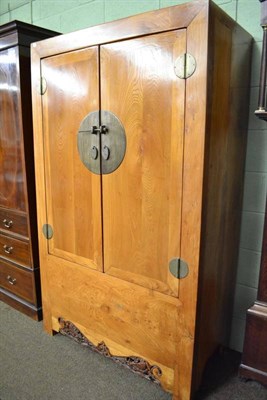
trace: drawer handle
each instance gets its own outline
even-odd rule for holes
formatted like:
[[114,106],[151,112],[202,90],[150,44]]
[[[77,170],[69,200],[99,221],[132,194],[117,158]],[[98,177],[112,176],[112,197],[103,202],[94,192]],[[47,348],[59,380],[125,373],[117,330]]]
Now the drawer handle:
[[13,223],[13,221],[11,220],[4,219],[3,222],[4,226],[8,229],[10,229],[12,227]]
[[6,278],[10,285],[12,285],[16,284],[16,278],[13,278],[9,275],[8,274],[7,278]]
[[12,253],[13,247],[11,246],[5,245],[3,246],[5,253],[10,254]]

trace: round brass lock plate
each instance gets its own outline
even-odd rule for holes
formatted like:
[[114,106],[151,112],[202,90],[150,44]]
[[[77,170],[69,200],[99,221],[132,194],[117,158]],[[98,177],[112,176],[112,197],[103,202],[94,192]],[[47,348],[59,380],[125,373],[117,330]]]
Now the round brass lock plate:
[[101,124],[106,127],[106,132],[101,135],[101,147],[102,151],[101,168],[102,174],[108,174],[114,172],[121,164],[125,156],[126,150],[126,136],[124,128],[120,120],[116,115],[109,111],[101,111]]
[[83,163],[87,169],[96,174],[100,174],[100,162],[99,149],[100,143],[99,134],[95,132],[93,128],[99,126],[99,111],[89,113],[83,120],[80,125],[77,137],[77,145],[80,158]]
[[83,119],[80,125],[77,137],[77,145],[80,158],[87,169],[96,174],[109,174],[116,170],[122,162],[124,158],[126,150],[126,137],[124,127],[116,115],[109,111],[97,111],[89,114]]

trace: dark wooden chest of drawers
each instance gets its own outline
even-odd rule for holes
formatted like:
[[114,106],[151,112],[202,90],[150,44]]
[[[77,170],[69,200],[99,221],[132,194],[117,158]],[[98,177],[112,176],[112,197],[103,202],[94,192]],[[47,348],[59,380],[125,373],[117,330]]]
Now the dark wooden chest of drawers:
[[35,188],[33,153],[32,119],[31,104],[30,51],[30,43],[56,35],[54,32],[17,21],[13,21],[0,27],[0,299],[35,319],[40,319],[42,315],[41,305],[39,269],[36,217]]
[[247,311],[246,327],[244,345],[242,358],[242,362],[240,366],[240,376],[249,379],[254,379],[267,386],[267,202],[266,204],[265,219],[262,248],[262,254],[257,298],[255,302]]

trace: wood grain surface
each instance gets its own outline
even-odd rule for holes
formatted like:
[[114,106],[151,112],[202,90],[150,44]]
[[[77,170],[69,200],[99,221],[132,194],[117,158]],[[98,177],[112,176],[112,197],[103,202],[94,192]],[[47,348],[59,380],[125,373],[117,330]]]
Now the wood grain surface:
[[[237,239],[238,227],[228,237],[226,232],[239,222],[235,209],[240,199],[243,154],[236,158],[237,147],[244,153],[243,125],[239,125],[236,113],[247,110],[247,101],[239,102],[245,91],[231,92],[239,75],[238,70],[248,58],[249,36],[221,11],[207,1],[195,1],[183,5],[136,16],[49,40],[32,47],[33,85],[37,84],[41,72],[47,78],[48,86],[46,93],[41,97],[34,90],[35,161],[37,176],[38,219],[45,328],[50,334],[59,330],[59,318],[72,322],[96,345],[103,339],[114,355],[137,355],[162,368],[161,382],[164,389],[173,392],[173,400],[189,400],[198,386],[205,362],[225,334],[223,323],[230,314],[229,302],[224,300],[224,291],[229,295],[232,287],[226,278],[230,269],[234,270],[231,242]],[[117,170],[109,175],[95,176],[79,167],[74,138],[83,117],[90,111],[96,111],[95,106],[104,111],[110,111],[118,117],[125,128],[127,143],[125,158]],[[195,73],[185,81],[174,74],[174,61],[186,51],[195,57],[197,67]],[[190,266],[186,279],[175,280],[167,270],[171,257],[181,257]],[[59,89],[61,77],[65,75],[81,89],[75,98],[67,85]],[[243,57],[235,57],[232,42],[234,34],[243,40]],[[47,221],[55,227],[55,236],[48,242],[40,232]],[[83,227],[76,223],[75,212],[80,207],[83,211]],[[90,230],[94,245],[82,241]],[[77,167],[81,189],[73,177]],[[84,251],[77,246],[76,234],[84,245]],[[94,251],[104,253],[97,264]],[[230,92],[236,96],[231,113]],[[225,183],[227,187],[226,203],[222,201]],[[242,84],[247,88],[247,70]],[[218,262],[222,253],[225,265]],[[215,15],[218,26],[213,30]]]
[[12,210],[8,208],[4,208],[0,207],[0,232],[16,236],[17,235],[23,236],[24,238],[28,238],[29,234],[28,229],[28,225],[27,214],[23,212],[19,212]]
[[101,47],[101,101],[102,109],[111,111],[120,119],[126,131],[127,143],[126,155],[121,165],[113,174],[103,175],[103,221],[105,272],[118,277],[167,294],[178,296],[178,281],[169,271],[169,260],[180,256],[180,235],[183,147],[185,81],[175,75],[173,64],[177,57],[185,52],[186,39],[185,30],[180,30],[117,43]]
[[15,239],[15,238],[0,234],[0,256],[8,259],[9,260],[16,262],[21,265],[32,267],[32,262],[30,245],[29,241],[24,241]]
[[133,355],[137,354],[153,364],[160,365],[163,371],[160,381],[166,390],[171,391],[173,386],[174,368],[176,361],[176,348],[177,310],[181,305],[179,300],[126,281],[78,265],[51,255],[47,259],[46,266],[47,276],[49,276],[49,299],[52,317],[51,322],[52,329],[59,330],[58,318],[62,317],[66,320],[71,321],[85,333],[89,339],[95,342],[102,337],[113,353],[123,355]]
[[77,136],[80,124],[86,115],[90,112],[99,110],[98,67],[98,54],[97,47],[56,56],[42,62],[42,73],[47,83],[47,92],[42,96],[43,106],[43,114],[46,166],[47,221],[53,228],[53,238],[49,242],[49,252],[93,268],[102,270],[102,247],[101,236],[102,232],[101,219],[100,176],[93,174],[82,164],[77,147]]
[[35,288],[34,281],[34,275],[32,271],[28,271],[22,268],[19,268],[1,259],[0,262],[0,286],[20,297],[33,304],[35,304],[37,299],[36,298]]

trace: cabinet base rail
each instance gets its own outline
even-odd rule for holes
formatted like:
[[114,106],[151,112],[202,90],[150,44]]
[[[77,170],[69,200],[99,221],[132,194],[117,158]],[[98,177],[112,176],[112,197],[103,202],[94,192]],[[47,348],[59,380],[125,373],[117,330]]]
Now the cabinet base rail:
[[103,341],[95,345],[82,334],[82,333],[72,322],[64,320],[63,318],[59,318],[59,322],[60,326],[59,332],[63,335],[73,339],[78,343],[84,346],[88,347],[93,351],[106,357],[111,359],[118,364],[123,366],[129,369],[136,374],[145,378],[161,386],[161,383],[159,379],[162,375],[161,369],[156,365],[150,365],[149,362],[142,358],[135,356],[118,356],[112,355],[109,349]]

